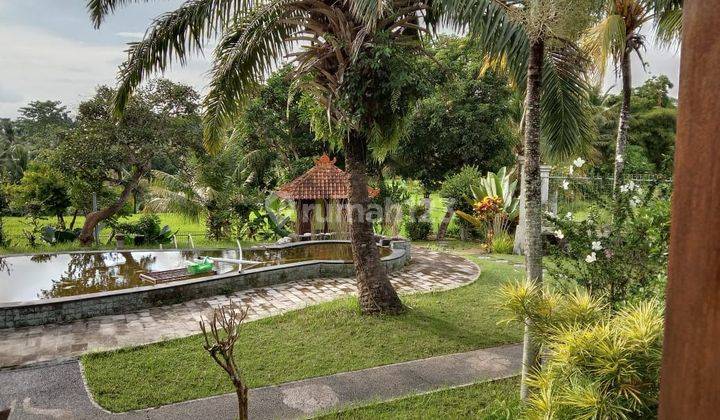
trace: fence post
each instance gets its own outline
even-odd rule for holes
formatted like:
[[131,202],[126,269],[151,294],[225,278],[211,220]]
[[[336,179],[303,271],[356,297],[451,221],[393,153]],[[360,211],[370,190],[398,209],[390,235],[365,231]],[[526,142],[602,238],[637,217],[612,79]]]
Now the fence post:
[[552,166],[548,165],[540,165],[541,185],[541,204],[544,208],[548,204],[549,194],[549,181],[550,173]]

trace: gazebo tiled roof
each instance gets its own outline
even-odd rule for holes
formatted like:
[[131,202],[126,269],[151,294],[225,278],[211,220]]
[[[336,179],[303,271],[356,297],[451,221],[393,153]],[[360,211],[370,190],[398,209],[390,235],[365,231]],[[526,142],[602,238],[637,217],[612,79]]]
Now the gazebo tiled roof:
[[[349,176],[345,171],[335,166],[336,158],[331,160],[327,154],[323,154],[320,158],[315,161],[315,166],[299,177],[284,185],[277,191],[277,195],[281,198],[286,199],[303,200],[326,199],[347,199],[349,192]],[[368,187],[368,192],[371,197],[376,197],[380,190]]]

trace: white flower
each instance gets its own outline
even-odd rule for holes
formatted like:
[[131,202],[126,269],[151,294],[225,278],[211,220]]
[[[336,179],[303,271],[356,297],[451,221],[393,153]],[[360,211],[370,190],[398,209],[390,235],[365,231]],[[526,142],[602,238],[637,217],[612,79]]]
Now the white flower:
[[573,214],[571,212],[567,212],[569,213],[566,213],[565,217],[567,218],[565,219],[570,219],[570,221],[573,217]]
[[585,261],[588,263],[592,263],[596,261],[597,259],[596,254],[597,253],[593,252],[592,253],[586,256]]
[[573,175],[574,171],[574,166],[570,165],[572,166],[569,166],[568,173],[569,175]]
[[591,247],[593,251],[599,251],[603,249],[601,242],[602,241],[593,241]]
[[630,203],[631,207],[636,207],[640,205],[641,204],[641,200],[640,197],[636,196],[632,198],[631,197]]
[[622,163],[624,160],[623,156],[621,154],[617,154],[616,157],[616,161],[620,163]]
[[573,161],[573,165],[574,165],[579,168],[583,166],[586,161],[580,157],[579,157]]
[[570,184],[569,183],[567,180],[564,180],[562,183],[562,187],[564,190],[568,190]]
[[627,183],[623,185],[620,186],[620,192],[623,193],[627,193],[627,192],[635,190],[636,186],[636,184],[632,180]]
[[560,230],[558,230],[554,232],[557,238],[560,239],[564,239],[564,235],[562,231]]

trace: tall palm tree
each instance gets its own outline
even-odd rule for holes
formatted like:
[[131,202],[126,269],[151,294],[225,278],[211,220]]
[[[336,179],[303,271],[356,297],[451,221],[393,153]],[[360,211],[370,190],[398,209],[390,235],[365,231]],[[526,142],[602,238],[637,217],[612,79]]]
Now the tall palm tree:
[[[120,69],[118,91],[115,102],[116,112],[121,113],[132,91],[151,73],[166,70],[174,60],[184,64],[189,54],[201,51],[212,40],[219,36],[208,94],[204,101],[204,135],[206,147],[212,151],[218,148],[233,120],[262,78],[287,55],[292,55],[296,62],[293,76],[298,86],[314,96],[324,110],[322,118],[316,118],[315,126],[332,135],[344,147],[349,177],[349,201],[351,208],[351,238],[360,306],[363,313],[398,313],[404,308],[380,261],[371,224],[366,216],[369,203],[367,184],[367,163],[372,147],[382,151],[384,139],[397,139],[411,103],[403,101],[415,84],[412,72],[400,67],[404,61],[400,58],[388,59],[388,54],[415,54],[423,29],[418,25],[425,3],[408,0],[389,0],[376,3],[371,9],[360,10],[352,0],[188,0],[176,10],[163,15],[152,23],[143,40],[130,46],[127,60]],[[118,7],[138,0],[89,0],[88,9],[96,27]]]
[[583,38],[582,45],[592,60],[598,74],[602,78],[605,73],[609,58],[613,62],[616,72],[622,79],[622,95],[616,139],[613,189],[617,190],[622,182],[627,143],[630,114],[630,105],[632,90],[632,75],[631,56],[634,51],[645,67],[641,52],[646,47],[646,39],[640,32],[643,26],[655,22],[656,38],[662,43],[672,43],[679,35],[681,27],[682,0],[604,0],[604,17],[590,28]]
[[[524,92],[523,142],[524,164],[521,193],[524,197],[524,246],[527,280],[542,282],[542,248],[541,227],[542,223],[540,165],[542,143],[547,153],[562,157],[568,157],[589,143],[592,137],[593,125],[587,105],[588,85],[585,78],[586,64],[574,42],[580,32],[589,22],[591,1],[577,0],[440,0],[433,3],[445,20],[462,29],[467,29],[480,48],[486,53],[488,61],[507,69],[514,85]],[[526,381],[528,373],[537,360],[537,353],[526,325],[524,341],[521,398],[526,398],[528,394]]]

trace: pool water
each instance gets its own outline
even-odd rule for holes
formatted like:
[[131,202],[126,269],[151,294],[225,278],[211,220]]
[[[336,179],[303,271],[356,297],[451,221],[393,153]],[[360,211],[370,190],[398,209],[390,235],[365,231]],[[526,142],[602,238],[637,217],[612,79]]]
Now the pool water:
[[[171,251],[128,251],[52,254],[39,254],[28,256],[16,256],[0,257],[0,303],[27,301],[79,295],[97,292],[143,286],[153,284],[140,278],[140,274],[148,272],[181,268],[186,267],[185,262],[204,256],[238,259],[238,250],[173,250]],[[243,259],[247,260],[262,261],[262,263],[251,268],[314,260],[329,260],[352,261],[352,256],[350,243],[328,243],[326,244],[310,244],[284,248],[255,248],[243,251]],[[239,267],[235,264],[222,262],[214,264],[218,274],[237,271]],[[385,248],[380,248],[381,256],[389,255],[391,251]]]

